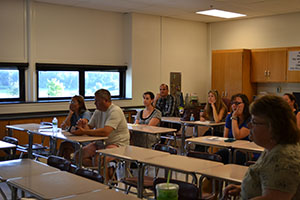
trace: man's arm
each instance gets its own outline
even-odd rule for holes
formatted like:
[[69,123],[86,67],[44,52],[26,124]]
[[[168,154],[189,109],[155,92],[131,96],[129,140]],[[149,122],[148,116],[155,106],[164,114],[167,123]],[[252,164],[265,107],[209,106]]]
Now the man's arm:
[[81,127],[77,127],[79,128],[73,132],[71,132],[75,135],[86,135],[93,136],[108,137],[110,133],[114,130],[113,128],[109,126],[105,126],[104,128],[92,129],[90,128],[92,127],[85,128]]

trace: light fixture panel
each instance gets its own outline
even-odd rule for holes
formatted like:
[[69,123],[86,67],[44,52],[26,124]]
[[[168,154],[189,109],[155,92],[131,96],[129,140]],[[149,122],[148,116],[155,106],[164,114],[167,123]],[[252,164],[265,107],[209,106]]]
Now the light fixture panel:
[[209,10],[195,12],[198,14],[208,15],[211,16],[225,18],[234,18],[247,16],[244,14],[237,13],[226,11],[215,9],[211,9]]

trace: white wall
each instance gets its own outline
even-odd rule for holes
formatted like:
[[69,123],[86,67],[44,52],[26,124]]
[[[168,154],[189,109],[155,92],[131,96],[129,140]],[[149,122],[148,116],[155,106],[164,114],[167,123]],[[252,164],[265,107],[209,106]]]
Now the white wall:
[[0,3],[0,62],[27,62],[26,47],[26,42],[25,37],[26,39],[25,15],[25,7],[26,7],[24,2],[20,0],[1,0]]
[[[21,15],[28,16],[29,22],[24,26],[28,27],[29,39],[25,37],[21,40],[21,44],[29,43],[29,48],[22,53],[29,54],[22,59],[30,63],[27,79],[27,86],[30,91],[28,100],[35,100],[35,63],[39,62],[56,63],[82,64],[117,65],[129,65],[126,77],[127,84],[126,91],[127,97],[132,97],[132,100],[121,100],[113,102],[121,106],[133,106],[142,105],[142,93],[148,90],[157,93],[161,82],[169,83],[170,72],[182,72],[182,84],[183,92],[196,93],[204,100],[210,84],[209,68],[207,57],[207,25],[203,23],[166,18],[157,16],[138,14],[125,14],[50,4],[31,1],[28,12],[23,11]],[[20,112],[40,112],[58,110],[67,110],[68,103],[30,103],[28,104],[18,104],[0,105],[0,114]],[[11,24],[1,17],[0,27],[7,23]],[[93,102],[89,101],[86,105],[90,108],[94,108]],[[7,37],[8,43],[13,42],[14,38]],[[16,54],[10,63],[19,59]],[[25,7],[22,0],[12,0],[19,2]],[[4,62],[1,56],[1,46],[0,49],[0,62]],[[12,29],[8,31],[7,35],[11,34]],[[4,53],[4,58],[9,58]],[[0,41],[3,39],[0,34]]]
[[[210,50],[208,51],[219,49],[239,49],[244,48],[248,49],[261,48],[287,47],[296,46],[300,46],[300,39],[299,34],[300,30],[300,26],[298,26],[300,19],[300,13],[293,13],[289,14],[279,15],[250,19],[230,21],[228,22],[213,23],[209,25],[210,43]],[[300,91],[300,84],[294,83],[285,83],[271,84],[268,83],[264,84],[258,84],[258,93],[264,91],[275,94],[282,95],[283,92]],[[277,87],[281,87],[281,92],[277,94],[276,89]]]

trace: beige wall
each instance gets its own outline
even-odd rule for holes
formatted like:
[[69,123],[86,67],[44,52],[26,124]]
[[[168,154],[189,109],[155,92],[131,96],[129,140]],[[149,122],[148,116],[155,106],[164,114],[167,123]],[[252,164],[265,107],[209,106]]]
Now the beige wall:
[[[236,49],[247,48],[245,49],[262,48],[287,47],[292,46],[300,46],[300,39],[299,35],[300,29],[298,25],[300,20],[300,13],[292,13],[290,14],[280,15],[265,17],[251,19],[230,21],[228,22],[213,23],[209,25],[209,32],[210,36],[209,47],[210,47],[209,51],[219,49]],[[280,95],[285,92],[300,91],[300,84],[294,83],[283,83],[271,84],[258,84],[258,93],[266,91],[267,92]],[[277,93],[276,87],[279,87],[282,89],[280,93]]]
[[[128,65],[128,70],[126,76],[126,95],[133,100],[122,100],[113,102],[121,106],[131,106],[142,105],[142,93],[149,89],[157,94],[160,83],[169,83],[169,72],[182,72],[182,78],[183,92],[196,93],[201,97],[205,98],[206,92],[209,88],[210,78],[207,74],[209,70],[207,55],[207,25],[203,23],[173,19],[156,16],[137,14],[125,14],[88,9],[41,3],[33,1],[28,5],[28,12],[25,12],[25,7],[22,0],[7,1],[9,7],[13,7],[13,2],[18,4],[23,9],[19,15],[28,17],[28,22],[22,25],[24,35],[26,35],[24,27],[28,27],[28,39],[24,36],[20,43],[24,45],[28,40],[29,46],[28,50],[23,48],[23,54],[29,54],[22,59],[30,64],[27,74],[28,101],[36,100],[35,62],[80,64],[119,65]],[[0,105],[0,114],[16,112],[37,112],[67,109],[69,103],[30,103],[27,104]],[[16,62],[19,58],[19,54],[11,50],[13,55],[9,62]],[[1,57],[9,58],[6,54],[2,54],[4,48],[0,47],[0,62],[8,61]],[[12,22],[1,17],[0,28]],[[7,43],[14,42],[16,37],[7,37]],[[94,108],[93,101],[87,102],[88,108]],[[8,29],[6,35],[10,35],[15,29]],[[20,49],[18,46],[11,49]],[[4,40],[0,35],[0,41]],[[20,25],[16,28],[21,30]]]

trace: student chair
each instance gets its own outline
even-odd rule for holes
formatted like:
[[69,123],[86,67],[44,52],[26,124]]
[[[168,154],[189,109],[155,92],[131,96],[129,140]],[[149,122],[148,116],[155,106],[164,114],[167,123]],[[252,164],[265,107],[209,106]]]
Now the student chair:
[[[122,179],[121,178],[121,182],[128,186],[126,192],[127,195],[130,191],[131,187],[133,187],[137,188],[138,177],[127,177]],[[168,145],[162,144],[155,144],[153,148],[155,150],[171,153],[169,154],[177,154],[177,149]],[[144,189],[147,189],[154,190],[153,183],[154,177],[144,176],[144,180],[143,185]],[[156,173],[155,177],[158,173],[158,170],[156,170],[155,175]]]
[[48,165],[59,169],[63,171],[70,171],[71,166],[71,162],[68,160],[67,160],[64,158],[57,156],[52,155],[48,157],[47,162]]
[[[217,193],[213,193],[212,189],[213,187],[213,186],[210,179],[206,179],[206,181],[204,176],[201,176],[199,182],[199,186],[200,190],[199,191],[199,195],[201,198],[202,199],[211,199],[215,198],[216,195],[217,197]],[[188,157],[198,158],[201,159],[213,161],[220,162],[222,162],[222,158],[220,155],[216,154],[210,154],[206,152],[190,151],[187,154]],[[219,188],[221,188],[221,183],[219,183]],[[205,186],[203,183],[206,183]],[[203,188],[202,185],[202,183],[203,184]]]
[[[179,186],[178,195],[178,200],[197,200],[202,199],[200,196],[200,191],[198,187],[194,184],[182,181],[171,179],[170,178],[170,183],[174,183],[178,185]],[[164,178],[156,178],[153,183],[154,189],[158,183],[166,183],[168,179]],[[154,190],[155,198],[156,199],[157,199],[157,195],[156,190]],[[207,199],[212,199],[212,197],[208,198],[204,198]]]
[[75,174],[89,179],[102,183],[104,183],[104,179],[103,176],[101,176],[98,172],[91,169],[83,168],[78,168],[75,172]]
[[[17,146],[18,146],[18,139],[13,137],[5,136],[2,140],[5,142],[13,144]],[[4,151],[7,155],[7,159],[14,159],[16,155],[16,148],[14,148],[11,152],[11,149],[5,149]]]

